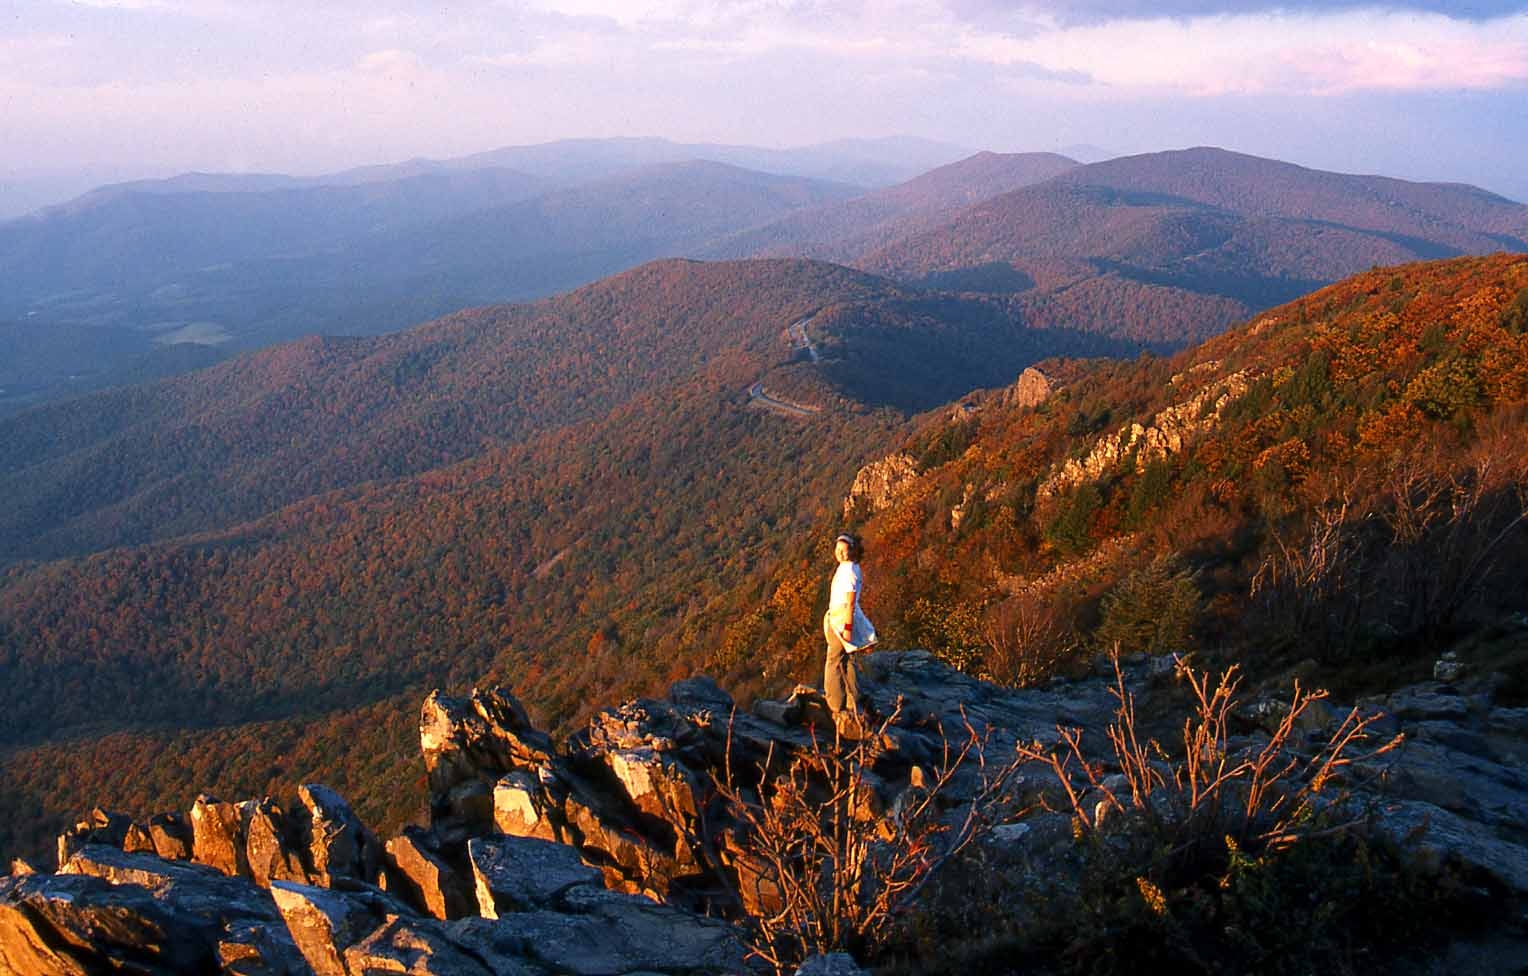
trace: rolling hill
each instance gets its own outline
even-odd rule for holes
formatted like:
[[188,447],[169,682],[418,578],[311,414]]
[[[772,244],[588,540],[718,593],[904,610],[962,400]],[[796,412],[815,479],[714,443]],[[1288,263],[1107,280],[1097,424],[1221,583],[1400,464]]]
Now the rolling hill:
[[[909,282],[1021,293],[1021,304],[1034,322],[1056,321],[1154,341],[1205,339],[1238,317],[1278,304],[1370,267],[1467,254],[1528,250],[1528,208],[1472,187],[1329,173],[1217,149],[1202,148],[1116,159],[1071,169],[1048,181],[977,203],[936,228],[912,233],[852,262],[857,266]],[[1143,323],[1130,309],[1146,301],[1164,314]]]
[[938,225],[964,207],[1017,188],[1044,181],[1078,166],[1075,161],[1051,153],[1003,154],[984,152],[930,171],[904,183],[872,192],[843,202],[799,212],[766,225],[739,233],[706,248],[699,256],[718,258],[793,256],[847,262],[901,238]]
[[[650,259],[694,249],[699,242],[856,192],[849,187],[704,163],[674,163],[550,192],[544,180],[501,168],[433,173],[341,186],[246,192],[125,193],[79,208],[0,225],[0,317],[19,323],[39,362],[58,361],[58,369],[7,383],[0,410],[128,381],[136,375],[172,372],[188,358],[180,346],[196,346],[206,359],[306,335],[387,332],[470,305],[545,295],[591,281]],[[80,336],[101,336],[82,346]]]

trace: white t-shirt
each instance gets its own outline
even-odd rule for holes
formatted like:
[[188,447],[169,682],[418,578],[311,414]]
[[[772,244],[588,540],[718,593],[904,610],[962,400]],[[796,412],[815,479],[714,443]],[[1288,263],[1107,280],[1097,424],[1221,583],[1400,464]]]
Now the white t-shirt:
[[852,593],[854,597],[851,637],[843,642],[852,651],[877,643],[875,628],[865,615],[862,607],[863,587],[863,577],[859,564],[851,562],[842,562],[837,566],[830,588],[830,618],[839,628],[849,619],[847,611]]
[[839,563],[831,582],[829,605],[837,620],[844,620],[844,612],[849,608],[851,594],[854,595],[856,607],[863,583],[862,571],[857,563],[847,561]]

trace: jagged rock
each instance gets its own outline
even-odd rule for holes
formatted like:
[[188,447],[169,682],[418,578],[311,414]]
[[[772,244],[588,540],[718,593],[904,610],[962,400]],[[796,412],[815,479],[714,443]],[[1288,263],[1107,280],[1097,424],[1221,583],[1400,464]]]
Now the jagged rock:
[[84,976],[105,972],[140,974],[211,972],[216,966],[217,927],[213,921],[161,903],[143,888],[129,885],[115,886],[99,878],[72,874],[38,874],[0,879],[0,971],[19,976]]
[[230,877],[211,867],[182,861],[168,861],[145,852],[127,852],[101,845],[90,845],[75,854],[61,870],[61,874],[90,876],[121,886],[144,888],[162,903],[211,921],[219,934],[216,949],[226,971],[237,961],[234,971],[250,974],[301,973],[301,960],[268,893],[245,879]]
[[863,513],[874,514],[890,506],[900,494],[918,475],[916,461],[910,454],[898,453],[872,462],[858,471],[843,506],[845,518],[849,518],[857,508]]
[[584,864],[575,850],[563,844],[535,839],[503,837],[494,839],[472,839],[467,846],[473,872],[479,914],[485,918],[499,918],[505,912],[524,911],[559,906],[563,895],[576,886],[602,886],[601,871]]
[[494,786],[478,779],[456,784],[445,797],[445,807],[450,817],[461,824],[469,836],[481,835],[492,831],[495,816],[494,803]]
[[435,926],[401,918],[387,918],[367,936],[344,949],[343,957],[349,974],[403,972],[425,976],[494,976],[527,970],[501,960],[492,965],[476,953],[464,948]]
[[477,907],[468,881],[442,859],[430,846],[428,832],[410,825],[400,835],[389,840],[386,849],[392,867],[404,880],[404,896],[421,910],[439,919],[454,919],[473,914]]
[[848,953],[832,953],[810,957],[796,971],[795,976],[868,976],[869,971],[861,968]]
[[1051,396],[1054,388],[1050,378],[1040,370],[1032,366],[1024,369],[1010,392],[1008,402],[1009,406],[1020,409],[1037,407]]
[[493,824],[501,832],[510,836],[533,837],[548,840],[558,839],[545,800],[544,789],[536,778],[524,771],[515,771],[505,775],[495,784],[493,792]]
[[1468,713],[1468,704],[1465,699],[1434,684],[1409,687],[1392,694],[1388,701],[1388,711],[1400,720],[1444,720],[1457,721],[1465,719]]
[[296,944],[316,976],[343,976],[392,972],[434,976],[531,976],[539,971],[523,964],[523,943],[491,947],[489,939],[475,938],[460,928],[448,927],[433,919],[415,917],[377,890],[340,891],[277,881],[271,891]]
[[1376,819],[1376,829],[1421,859],[1422,864],[1440,868],[1447,864],[1461,865],[1466,869],[1489,877],[1518,896],[1528,895],[1528,847],[1510,842],[1480,828],[1476,823],[1429,803],[1417,801],[1401,801],[1383,805]]
[[669,689],[668,700],[677,705],[699,706],[717,712],[729,712],[735,704],[733,698],[711,678],[705,675],[697,675],[673,684]]
[[359,942],[376,929],[378,918],[370,905],[346,894],[322,888],[277,880],[271,886],[271,894],[296,946],[317,976],[348,976],[344,958],[345,949]]
[[156,853],[152,836],[148,829],[136,823],[131,823],[126,832],[121,846],[123,851],[132,852]]
[[1251,380],[1244,371],[1239,371],[1209,385],[1186,401],[1167,407],[1151,418],[1147,424],[1133,423],[1099,439],[1083,459],[1069,458],[1037,488],[1037,498],[1048,498],[1088,481],[1095,481],[1133,455],[1136,469],[1140,471],[1153,460],[1180,453],[1196,436],[1215,428],[1224,409],[1243,396],[1251,387]]
[[147,828],[153,845],[153,849],[157,856],[169,860],[190,860],[193,852],[193,838],[191,829],[184,819],[177,814],[165,813],[151,816]]
[[246,857],[251,877],[257,884],[267,887],[274,880],[305,882],[309,880],[293,841],[293,831],[280,807],[267,798],[258,803],[251,809],[246,830]]
[[736,880],[737,892],[747,915],[758,917],[776,915],[784,906],[784,892],[780,885],[778,876],[768,862],[762,858],[743,852],[733,852],[731,866]]
[[1457,653],[1451,651],[1443,654],[1434,664],[1433,673],[1434,679],[1445,684],[1452,684],[1458,681],[1465,674],[1465,667],[1458,657]]
[[689,823],[698,816],[699,804],[696,794],[697,785],[688,770],[676,759],[650,748],[611,750],[603,754],[608,766],[625,791],[626,796],[637,810],[673,824]]
[[107,811],[97,806],[71,828],[57,838],[57,865],[62,867],[76,851],[88,844],[104,844],[116,847],[122,847],[133,825],[130,817],[125,814]]
[[449,816],[451,791],[464,782],[483,781],[491,789],[499,777],[516,769],[542,765],[550,760],[554,749],[549,737],[532,726],[521,704],[505,690],[475,691],[469,700],[450,698],[439,691],[431,692],[422,707],[420,725],[421,746],[428,778],[432,815]]
[[23,876],[38,873],[38,869],[34,865],[22,858],[17,857],[12,859],[10,866],[10,875],[15,876]]
[[370,883],[378,880],[382,859],[382,845],[337,792],[318,784],[304,784],[299,789],[299,799],[308,812],[308,859],[315,880],[321,884],[332,885],[335,878],[347,878]]
[[[575,793],[566,798],[564,810],[569,826],[575,831],[584,857],[602,867],[607,885],[617,890],[635,893],[650,892],[659,898],[667,894],[672,882],[693,872],[694,862],[683,844],[672,841],[661,847],[615,817],[602,815],[591,803],[593,796],[586,798]],[[683,850],[682,860],[677,852]]]
[[484,943],[491,947],[524,947],[524,952],[556,973],[577,976],[610,976],[629,973],[737,974],[745,971],[744,952],[731,926],[632,895],[625,895],[589,886],[576,886],[562,896],[568,912],[542,910],[509,914],[494,922],[476,919],[458,923],[457,936],[469,944]]
[[198,863],[210,866],[228,875],[249,875],[249,868],[246,849],[246,820],[254,805],[251,800],[244,803],[225,803],[206,793],[197,796],[188,816],[192,833],[192,859]]

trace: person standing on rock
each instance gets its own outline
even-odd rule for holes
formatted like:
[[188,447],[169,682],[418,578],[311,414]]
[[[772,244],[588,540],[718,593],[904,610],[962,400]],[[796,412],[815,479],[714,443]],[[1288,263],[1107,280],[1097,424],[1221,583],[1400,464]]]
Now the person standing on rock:
[[863,575],[859,564],[863,557],[863,545],[857,536],[842,533],[835,540],[834,552],[838,565],[831,583],[829,606],[824,618],[824,632],[827,644],[824,678],[824,691],[838,731],[847,737],[858,737],[863,731],[859,707],[859,694],[853,655],[877,643],[876,632],[862,609]]

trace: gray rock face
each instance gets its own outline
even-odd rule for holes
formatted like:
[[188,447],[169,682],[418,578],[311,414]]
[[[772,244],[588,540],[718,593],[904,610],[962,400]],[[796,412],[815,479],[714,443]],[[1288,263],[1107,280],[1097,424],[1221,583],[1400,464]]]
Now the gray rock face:
[[[745,713],[708,679],[677,684],[666,699],[642,699],[605,710],[557,750],[506,692],[476,692],[468,701],[432,694],[424,707],[421,742],[430,776],[431,824],[407,828],[384,847],[339,795],[319,785],[304,785],[289,810],[269,800],[226,803],[202,795],[185,818],[156,816],[143,825],[97,810],[60,838],[60,873],[0,879],[0,973],[220,971],[251,974],[392,972],[470,974],[735,973],[744,960],[734,929],[686,910],[736,911],[735,893],[754,912],[779,907],[778,878],[739,841],[738,827],[707,785],[729,765],[746,777],[779,775],[795,753],[833,734],[821,692],[801,686],[784,702],[761,701]],[[1455,867],[1521,897],[1528,891],[1528,710],[1495,707],[1493,682],[1427,683],[1389,695],[1386,730],[1406,733],[1405,748],[1338,771],[1354,803],[1375,813],[1377,827],[1428,865]],[[949,739],[958,743],[968,722],[992,756],[1011,756],[1016,741],[1055,741],[1057,725],[1083,726],[1089,756],[1108,756],[1101,731],[1115,714],[1111,675],[1054,683],[1045,690],[1011,691],[961,675],[923,652],[879,653],[861,660],[863,696],[873,713],[896,718],[870,732],[852,812],[869,823],[884,819],[921,797]],[[1061,814],[1034,814],[986,833],[984,839],[1043,874],[1071,844],[1070,818]],[[967,767],[946,783],[940,799],[957,808],[984,788],[981,774]],[[1295,740],[1311,749],[1347,711],[1310,712]],[[1124,665],[1141,708],[1156,690],[1150,659]],[[1044,772],[1016,783],[1024,807],[1046,794]],[[1265,714],[1246,714],[1241,744],[1266,741]],[[1117,768],[1105,765],[1104,783],[1122,790]],[[847,962],[829,958],[811,963],[829,973]]]
[[582,886],[565,892],[568,912],[537,911],[516,913],[502,918],[492,930],[479,921],[467,931],[498,946],[521,944],[534,960],[554,972],[587,976],[633,973],[744,973],[744,953],[733,929],[724,923],[697,917],[641,897]]
[[246,829],[245,845],[246,857],[250,875],[259,885],[267,887],[275,880],[304,882],[308,880],[308,874],[297,851],[295,826],[289,823],[281,808],[267,799],[255,804],[251,810]]
[[366,827],[344,799],[327,787],[316,784],[305,784],[299,788],[299,798],[308,815],[306,837],[313,878],[320,884],[332,884],[337,877],[372,883],[379,878],[382,861],[382,845],[375,835]]
[[143,974],[212,971],[216,953],[216,927],[206,919],[165,906],[142,888],[115,886],[102,879],[87,876],[34,874],[18,878],[0,879],[0,970],[22,976],[119,972]]
[[98,807],[57,838],[57,864],[61,866],[78,850],[88,844],[103,844],[120,848],[125,845],[134,826],[129,817],[123,814],[107,811]]
[[868,976],[868,971],[859,967],[852,957],[845,953],[834,953],[811,957],[797,969],[795,976]]
[[506,913],[555,907],[562,904],[562,897],[571,889],[581,886],[603,887],[602,872],[584,864],[575,849],[559,843],[535,839],[506,837],[494,839],[472,839],[467,846],[472,866],[479,913],[483,918],[495,919]]

